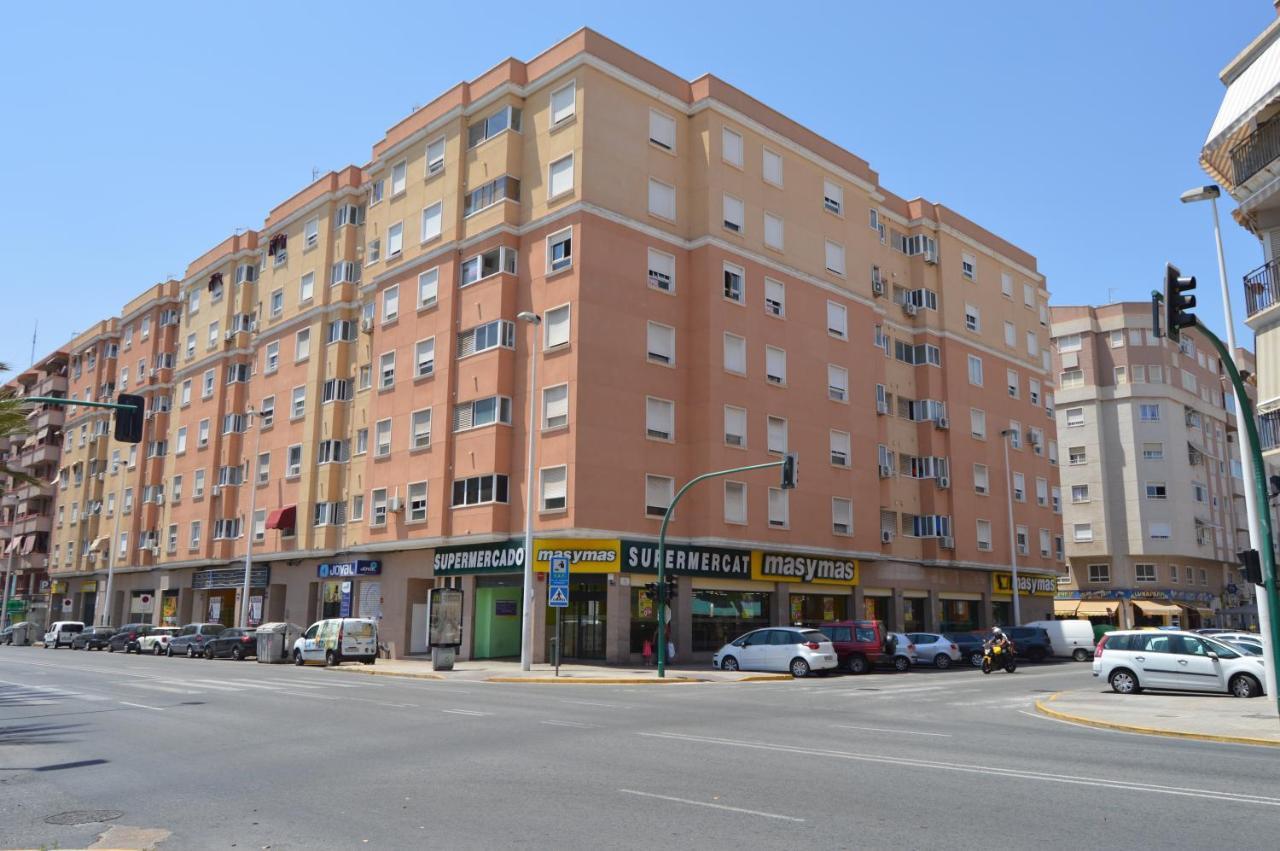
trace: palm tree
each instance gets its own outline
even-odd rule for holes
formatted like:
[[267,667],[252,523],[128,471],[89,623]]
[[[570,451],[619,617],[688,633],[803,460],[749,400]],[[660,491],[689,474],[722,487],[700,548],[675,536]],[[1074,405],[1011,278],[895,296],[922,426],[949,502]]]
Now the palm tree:
[[[15,442],[26,435],[28,431],[27,416],[27,406],[12,388],[0,388],[0,439],[8,438]],[[4,463],[0,463],[0,480],[7,478],[14,484],[37,484],[37,480],[26,473],[15,469]],[[9,367],[0,362],[0,373],[8,372]],[[0,481],[0,493],[3,493],[3,483]]]

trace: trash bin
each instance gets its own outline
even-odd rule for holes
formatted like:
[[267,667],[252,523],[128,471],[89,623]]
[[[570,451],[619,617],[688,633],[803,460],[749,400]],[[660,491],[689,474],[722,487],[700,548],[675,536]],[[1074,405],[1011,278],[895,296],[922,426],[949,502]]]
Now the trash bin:
[[261,663],[286,663],[291,661],[291,653],[294,642],[304,633],[301,626],[284,622],[274,622],[260,625],[257,629],[257,661]]
[[32,624],[28,622],[21,622],[14,625],[12,629],[12,644],[16,646],[29,646],[31,642],[31,632]]

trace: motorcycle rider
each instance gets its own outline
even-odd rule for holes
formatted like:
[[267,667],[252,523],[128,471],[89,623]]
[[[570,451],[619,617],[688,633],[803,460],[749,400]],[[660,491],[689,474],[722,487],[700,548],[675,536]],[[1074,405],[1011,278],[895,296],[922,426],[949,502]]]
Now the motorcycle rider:
[[1012,654],[1014,651],[1013,643],[1010,637],[1003,632],[998,626],[993,626],[991,637],[988,642],[993,647],[1000,647],[1001,651]]

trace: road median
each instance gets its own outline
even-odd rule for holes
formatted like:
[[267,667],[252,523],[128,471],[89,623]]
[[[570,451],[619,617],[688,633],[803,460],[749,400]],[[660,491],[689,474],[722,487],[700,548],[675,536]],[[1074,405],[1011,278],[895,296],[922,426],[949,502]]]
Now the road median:
[[1222,743],[1275,747],[1280,747],[1280,721],[1267,711],[1271,706],[1256,700],[1243,700],[1223,695],[1153,694],[1122,695],[1090,689],[1055,693],[1035,702],[1036,711],[1049,718],[1096,728],[1137,734]]

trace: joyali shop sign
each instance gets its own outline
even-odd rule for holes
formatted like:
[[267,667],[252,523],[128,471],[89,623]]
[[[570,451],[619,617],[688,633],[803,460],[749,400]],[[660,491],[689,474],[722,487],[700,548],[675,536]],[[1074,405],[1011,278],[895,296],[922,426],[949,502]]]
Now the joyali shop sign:
[[[1057,577],[1020,574],[1018,578],[1019,594],[1024,595],[1050,597],[1056,596],[1057,586]],[[1012,574],[1007,572],[997,572],[992,574],[992,589],[994,594],[1011,595],[1013,587]]]

